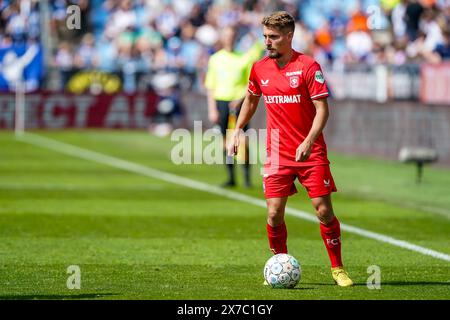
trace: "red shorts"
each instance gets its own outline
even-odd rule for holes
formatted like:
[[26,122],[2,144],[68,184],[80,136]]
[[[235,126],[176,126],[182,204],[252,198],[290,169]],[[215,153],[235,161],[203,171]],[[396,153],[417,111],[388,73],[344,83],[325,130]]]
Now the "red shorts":
[[298,178],[299,182],[304,186],[307,191],[310,198],[313,198],[327,195],[337,191],[330,169],[329,165],[315,165],[317,166],[297,167],[290,167],[280,166],[275,173],[264,174],[263,183],[265,198],[273,198],[286,197],[298,193],[294,183],[295,179]]

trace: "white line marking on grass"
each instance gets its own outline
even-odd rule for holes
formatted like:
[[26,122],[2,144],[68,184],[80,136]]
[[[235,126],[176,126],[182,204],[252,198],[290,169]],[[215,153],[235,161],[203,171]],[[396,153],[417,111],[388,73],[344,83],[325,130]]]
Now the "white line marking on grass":
[[41,183],[43,184],[36,183],[32,184],[18,183],[0,183],[0,190],[17,190],[36,191],[40,191],[44,190],[49,191],[66,191],[70,192],[75,191],[140,191],[147,191],[164,190],[163,186],[154,184],[155,185],[150,185],[138,187],[132,186],[101,186],[103,185],[91,186],[74,185],[66,184],[61,184]]
[[[27,133],[17,139],[21,141],[42,147],[75,157],[95,162],[156,179],[198,190],[214,194],[247,203],[266,208],[266,201],[240,193],[223,189],[219,187],[155,169],[100,153],[33,134]],[[347,232],[355,234],[416,252],[449,262],[450,262],[450,255],[445,254],[437,251],[416,245],[384,235],[342,223],[340,228]],[[318,223],[317,218],[312,214],[300,210],[287,207],[285,213],[312,222]]]

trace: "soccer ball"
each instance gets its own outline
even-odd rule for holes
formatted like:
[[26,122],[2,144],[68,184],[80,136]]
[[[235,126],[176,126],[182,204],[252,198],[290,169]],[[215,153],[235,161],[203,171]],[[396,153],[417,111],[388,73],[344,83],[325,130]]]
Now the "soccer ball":
[[273,288],[293,288],[297,285],[301,278],[301,267],[298,261],[292,256],[288,254],[278,254],[271,257],[266,263],[264,269],[264,277],[268,284]]

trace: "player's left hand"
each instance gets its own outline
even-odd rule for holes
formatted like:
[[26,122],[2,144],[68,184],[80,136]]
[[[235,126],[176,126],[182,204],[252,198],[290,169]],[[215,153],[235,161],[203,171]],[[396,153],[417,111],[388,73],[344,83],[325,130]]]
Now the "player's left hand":
[[295,161],[301,162],[306,161],[309,157],[311,153],[312,144],[309,140],[305,140],[299,146],[296,151],[296,154]]

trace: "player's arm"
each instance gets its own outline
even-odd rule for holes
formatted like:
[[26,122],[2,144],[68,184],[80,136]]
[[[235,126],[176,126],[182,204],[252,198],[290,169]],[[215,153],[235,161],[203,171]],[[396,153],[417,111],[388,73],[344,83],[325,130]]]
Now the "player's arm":
[[215,55],[212,55],[208,62],[208,66],[205,78],[205,83],[204,83],[206,90],[207,95],[208,117],[209,121],[216,125],[219,121],[219,113],[217,107],[217,103],[214,97],[215,90],[217,86],[217,72],[216,68],[217,60]]
[[312,101],[316,109],[316,114],[311,128],[307,136],[303,142],[299,146],[296,151],[296,161],[305,161],[309,158],[313,144],[322,132],[325,127],[327,121],[329,116],[329,110],[328,105],[326,97],[325,99],[321,99],[313,100]]
[[208,117],[211,122],[215,124],[219,122],[219,113],[217,107],[217,103],[215,99],[214,98],[213,90],[209,89],[207,91],[207,97],[208,113]]
[[229,156],[236,155],[239,144],[239,133],[245,126],[250,120],[253,116],[257,108],[259,102],[260,96],[254,95],[249,92],[247,92],[238,117],[234,131],[230,140],[230,144],[227,147],[227,152]]

